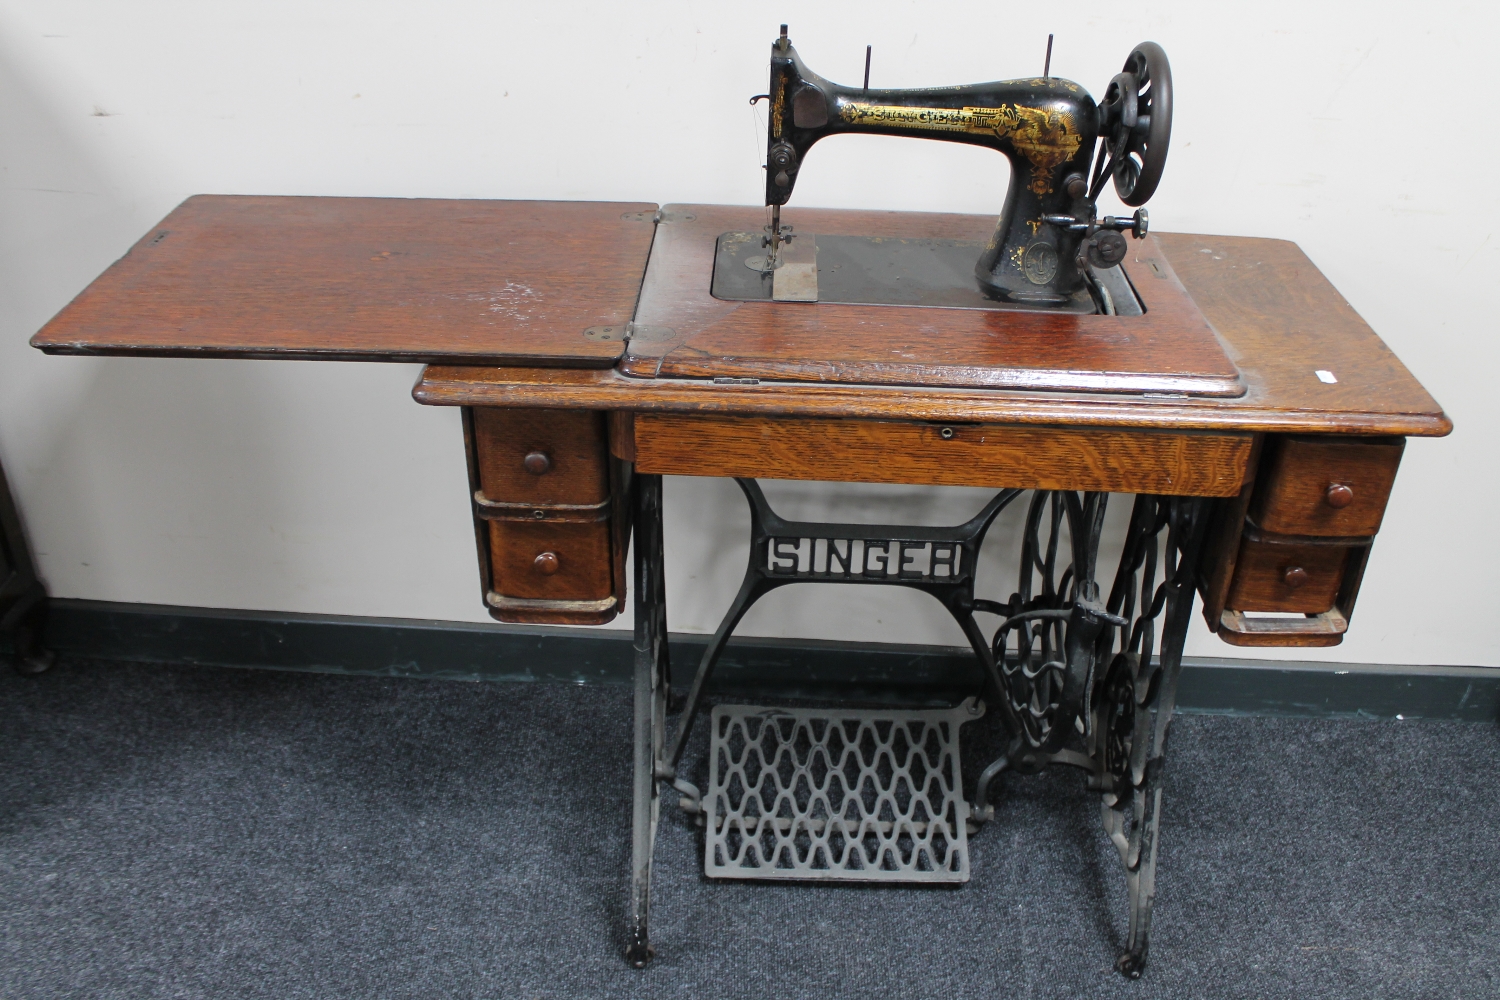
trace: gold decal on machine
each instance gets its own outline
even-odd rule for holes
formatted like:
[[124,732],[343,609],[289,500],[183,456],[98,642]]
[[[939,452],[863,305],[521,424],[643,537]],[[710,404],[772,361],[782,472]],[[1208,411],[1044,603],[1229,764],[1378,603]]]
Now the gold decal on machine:
[[785,83],[784,74],[777,73],[774,80],[771,101],[772,138],[780,139],[783,133],[784,113]]
[[1075,156],[1083,142],[1069,113],[1007,104],[996,108],[967,107],[954,109],[876,105],[851,102],[840,105],[840,117],[848,124],[923,130],[987,133],[1008,141],[1032,163],[1030,190],[1041,196],[1052,192],[1051,175],[1057,167]]

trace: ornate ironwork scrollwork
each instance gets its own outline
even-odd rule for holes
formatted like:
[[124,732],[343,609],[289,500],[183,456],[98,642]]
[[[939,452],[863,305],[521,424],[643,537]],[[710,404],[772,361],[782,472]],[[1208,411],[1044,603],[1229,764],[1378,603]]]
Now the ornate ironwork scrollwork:
[[[1092,670],[1091,650],[1096,632],[1117,618],[1098,604],[1098,589],[1092,577],[1108,495],[1037,491],[1032,498],[1023,532],[1018,588],[1007,603],[975,600],[974,609],[1002,616],[990,648],[1002,679],[1004,696],[1017,726],[1016,743],[1008,753],[1012,767],[1029,771],[1044,765],[1074,733],[1084,705]],[[1069,544],[1059,560],[1065,526]]]
[[[1145,967],[1155,886],[1156,849],[1162,794],[1162,765],[1196,579],[1198,550],[1206,518],[1206,503],[1195,498],[1137,497],[1119,567],[1106,608],[1134,624],[1100,635],[1098,655],[1109,663],[1093,691],[1088,753],[1098,761],[1102,821],[1125,869],[1130,900],[1130,923],[1126,948],[1117,961],[1118,972],[1137,979]],[[1154,656],[1159,626],[1161,630],[1161,656]]]
[[[937,599],[961,626],[978,659],[985,694],[1009,733],[1008,747],[979,777],[969,821],[981,823],[994,815],[988,790],[1002,772],[1031,773],[1056,763],[1088,771],[1090,787],[1101,792],[1104,827],[1120,852],[1130,896],[1130,936],[1117,968],[1133,978],[1144,968],[1154,889],[1155,845],[1161,798],[1161,764],[1193,595],[1197,556],[1208,503],[1194,498],[1137,497],[1109,599],[1101,601],[1096,565],[1108,494],[1033,491],[1023,530],[1018,588],[1006,603],[975,598],[974,589],[980,547],[993,520],[1023,491],[1003,489],[967,523],[949,527],[792,522],[776,515],[753,480],[739,480],[751,509],[751,553],[742,587],[703,655],[670,740],[666,738],[667,669],[660,541],[660,479],[642,475],[637,490],[637,747],[631,961],[643,964],[649,957],[647,930],[651,846],[656,830],[659,782],[681,792],[683,809],[698,815],[700,794],[676,771],[715,664],[736,624],[759,596],[791,582],[894,585],[920,590]],[[989,637],[975,620],[976,613],[996,614],[1001,620]]]
[[[1198,548],[1206,515],[1206,502],[1192,498],[1137,496],[1109,599],[1101,605],[1094,571],[1107,496],[1039,491],[1032,497],[1023,536],[1019,588],[1007,603],[976,600],[973,607],[1002,616],[991,646],[1013,730],[1006,754],[982,773],[976,789],[975,816],[982,821],[993,815],[990,787],[1002,771],[1033,772],[1053,763],[1069,764],[1090,771],[1090,786],[1101,792],[1103,825],[1121,855],[1130,896],[1130,927],[1127,945],[1116,967],[1132,979],[1144,969],[1153,899],[1157,831],[1161,800],[1161,767],[1194,590]],[[1064,527],[1072,550],[1070,560],[1061,556]]]
[[[1037,492],[1031,500],[1024,531],[1018,589],[1004,606],[977,601],[977,608],[1004,615],[992,641],[992,654],[1004,680],[1004,692],[1028,748],[1039,749],[1050,744],[1062,710],[1067,671],[1065,655],[1066,619],[1073,601],[1073,566],[1070,559],[1059,577],[1057,559],[1066,507],[1060,494]],[[1045,543],[1041,538],[1044,522],[1047,529]]]

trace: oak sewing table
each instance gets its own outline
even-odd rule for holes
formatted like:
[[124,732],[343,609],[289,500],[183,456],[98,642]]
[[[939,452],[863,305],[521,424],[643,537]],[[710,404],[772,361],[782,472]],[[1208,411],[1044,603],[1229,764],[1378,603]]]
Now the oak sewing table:
[[[1142,315],[1066,316],[899,301],[742,301],[714,295],[724,255],[762,226],[760,209],[679,205],[198,196],[181,205],[37,334],[32,344],[49,353],[428,362],[413,394],[420,403],[463,407],[483,601],[493,617],[510,622],[604,624],[623,607],[632,533],[636,648],[633,857],[628,959],[647,962],[650,868],[662,790],[669,785],[705,831],[705,872],[714,877],[964,881],[967,835],[993,815],[998,776],[1062,763],[1083,770],[1125,866],[1131,927],[1120,970],[1136,976],[1145,962],[1154,886],[1161,767],[1189,616],[1199,594],[1209,628],[1234,645],[1335,645],[1346,629],[1407,436],[1444,436],[1452,426],[1437,404],[1293,243],[1262,239],[1162,234],[1134,243],[1124,268]],[[707,793],[688,780],[680,757],[718,654],[742,614],[763,592],[792,583],[901,585],[932,594],[960,623],[977,656],[973,696],[945,713],[713,709]],[[661,500],[663,474],[737,477],[752,507],[752,548],[744,583],[702,660],[670,738]],[[756,478],[986,486],[998,493],[969,523],[951,528],[785,522],[767,505]],[[990,217],[806,210],[786,216],[818,241],[817,276],[837,287],[840,239],[860,253],[923,254],[988,236]],[[1019,589],[1006,601],[975,596],[973,566],[991,521],[1027,493]],[[988,708],[1005,728],[1008,750],[967,785],[957,769],[956,731]],[[1102,589],[1095,558],[1109,494],[1136,495],[1123,554]],[[975,615],[999,619],[986,634]]]

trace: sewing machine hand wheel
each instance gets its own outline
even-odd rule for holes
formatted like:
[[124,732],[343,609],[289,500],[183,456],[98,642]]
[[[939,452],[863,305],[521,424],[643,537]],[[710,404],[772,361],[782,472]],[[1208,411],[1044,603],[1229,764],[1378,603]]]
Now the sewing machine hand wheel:
[[1109,158],[1114,162],[1113,178],[1116,191],[1122,202],[1132,207],[1144,204],[1154,193],[1163,171],[1170,139],[1172,115],[1172,83],[1169,63],[1163,49],[1154,42],[1143,42],[1132,51],[1121,72],[1111,82],[1101,105]]

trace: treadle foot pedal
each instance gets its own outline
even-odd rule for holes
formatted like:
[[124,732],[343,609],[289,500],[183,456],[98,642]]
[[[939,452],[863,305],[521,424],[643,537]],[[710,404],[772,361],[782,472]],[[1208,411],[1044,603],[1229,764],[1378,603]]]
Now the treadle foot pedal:
[[772,708],[724,704],[713,708],[705,832],[705,875],[716,878],[878,882],[961,883],[970,879],[967,846],[968,803],[963,799],[958,737],[960,726],[984,715],[983,704],[971,698],[955,708],[932,710],[841,710]]

